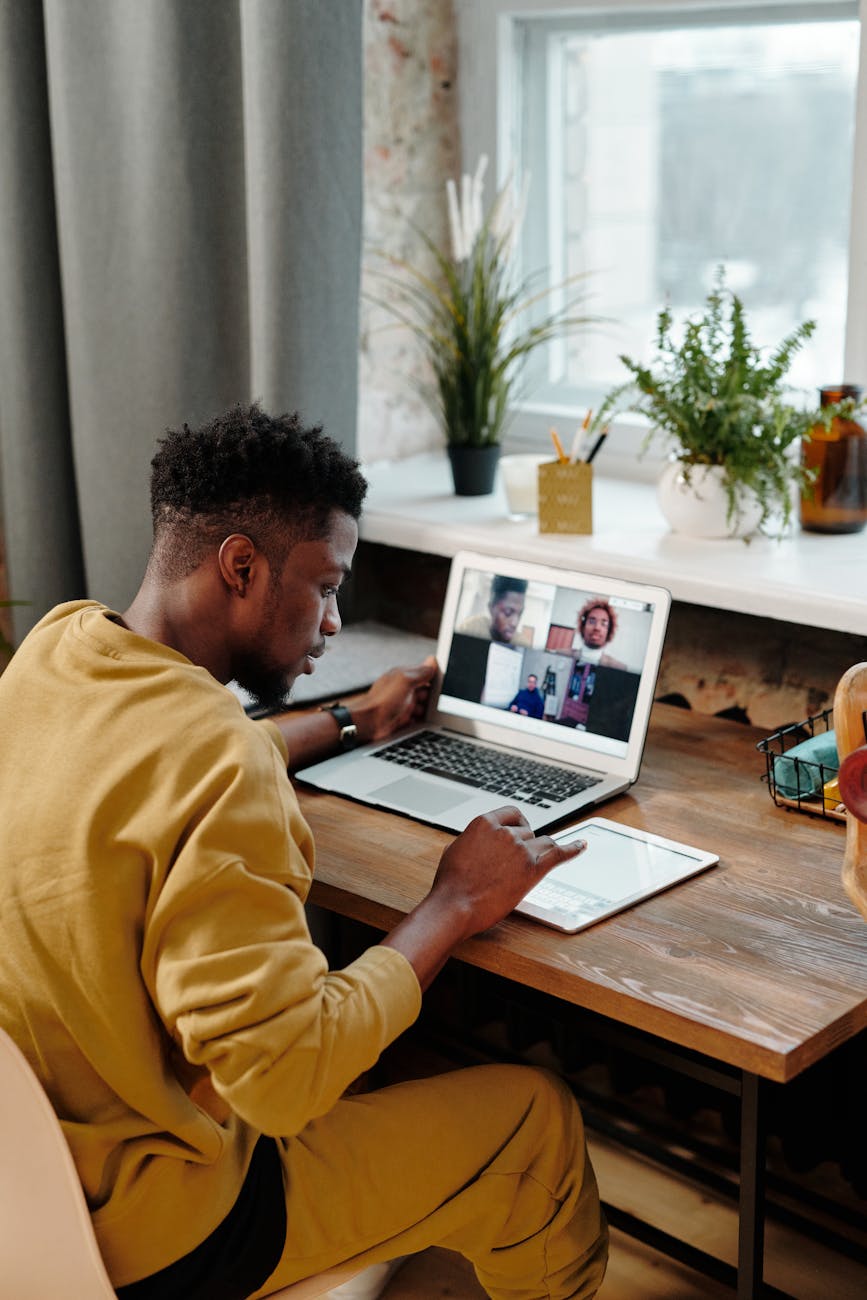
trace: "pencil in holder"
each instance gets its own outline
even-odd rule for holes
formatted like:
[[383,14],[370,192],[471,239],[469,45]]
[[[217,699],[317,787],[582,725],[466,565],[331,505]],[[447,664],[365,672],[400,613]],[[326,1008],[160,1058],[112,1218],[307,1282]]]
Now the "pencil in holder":
[[540,533],[578,534],[591,534],[593,530],[592,523],[592,466],[584,461],[570,462],[554,461],[540,464],[538,468],[538,516]]

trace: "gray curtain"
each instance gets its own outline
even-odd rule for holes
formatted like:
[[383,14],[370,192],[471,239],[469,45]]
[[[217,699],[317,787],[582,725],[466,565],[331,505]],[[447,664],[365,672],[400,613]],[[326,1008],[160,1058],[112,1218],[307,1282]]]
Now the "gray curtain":
[[355,437],[362,174],[362,0],[0,0],[0,480],[10,594],[31,604],[16,613],[18,637],[55,602],[89,594],[122,609],[136,590],[149,549],[148,471],[156,440],[168,426],[200,422],[240,401],[259,399],[268,411],[297,409],[353,450]]

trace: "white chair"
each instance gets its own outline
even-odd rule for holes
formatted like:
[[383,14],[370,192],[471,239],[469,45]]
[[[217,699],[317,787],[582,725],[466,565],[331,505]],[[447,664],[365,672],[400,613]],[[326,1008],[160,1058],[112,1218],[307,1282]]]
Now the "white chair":
[[[57,1117],[31,1067],[9,1035],[0,1028],[0,1300],[114,1300],[115,1295],[99,1251],[77,1171]],[[361,1270],[346,1264],[271,1293],[275,1300],[312,1300],[358,1275]]]

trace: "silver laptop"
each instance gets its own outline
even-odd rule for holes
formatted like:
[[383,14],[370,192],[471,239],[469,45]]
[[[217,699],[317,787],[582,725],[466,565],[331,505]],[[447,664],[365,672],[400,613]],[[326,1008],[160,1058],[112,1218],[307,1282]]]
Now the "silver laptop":
[[662,588],[526,562],[461,551],[453,560],[437,646],[439,671],[424,724],[383,742],[365,746],[298,771],[297,780],[450,830],[461,831],[475,816],[507,804],[516,805],[537,831],[626,790],[638,778],[670,605],[670,594]]

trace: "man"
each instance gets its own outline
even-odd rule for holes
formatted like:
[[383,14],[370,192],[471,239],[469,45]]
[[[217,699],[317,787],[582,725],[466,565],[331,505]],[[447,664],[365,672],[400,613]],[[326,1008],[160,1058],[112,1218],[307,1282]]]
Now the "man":
[[538,687],[538,677],[534,674],[528,674],[526,687],[519,690],[509,705],[509,711],[535,718],[542,718],[544,709],[544,698]]
[[527,585],[526,580],[497,575],[492,579],[487,613],[475,615],[468,619],[456,630],[460,633],[484,638],[509,646],[528,646],[532,643],[526,629],[518,631],[524,608]]
[[[152,462],[153,547],[141,588],[123,615],[86,600],[57,607],[30,632],[0,682],[0,1021],[30,1059],[64,1125],[112,1282],[123,1300],[235,1300],[260,1295],[350,1258],[365,1266],[440,1243],[470,1256],[489,1295],[570,1297],[594,1295],[604,1271],[606,1239],[577,1107],[565,1087],[532,1069],[489,1067],[348,1097],[345,1090],[417,1016],[423,991],[459,943],[500,919],[568,851],[533,835],[514,808],[477,820],[443,852],[429,895],[382,940],[342,971],[332,971],[309,937],[303,907],[310,885],[314,848],[285,769],[336,749],[340,728],[327,710],[254,723],[223,684],[235,679],[263,702],[281,700],[299,673],[312,673],[328,639],[340,630],[337,593],[351,567],[365,485],[355,463],[317,429],[303,429],[296,416],[271,419],[253,405],[198,429],[169,432]],[[390,672],[349,706],[362,740],[381,739],[419,713],[435,664]]]
[[626,664],[608,653],[605,648],[615,635],[617,628],[617,618],[616,613],[607,600],[600,598],[590,598],[578,613],[576,632],[573,642],[573,650],[577,652],[576,656],[577,662],[598,664],[602,666],[626,670]]

